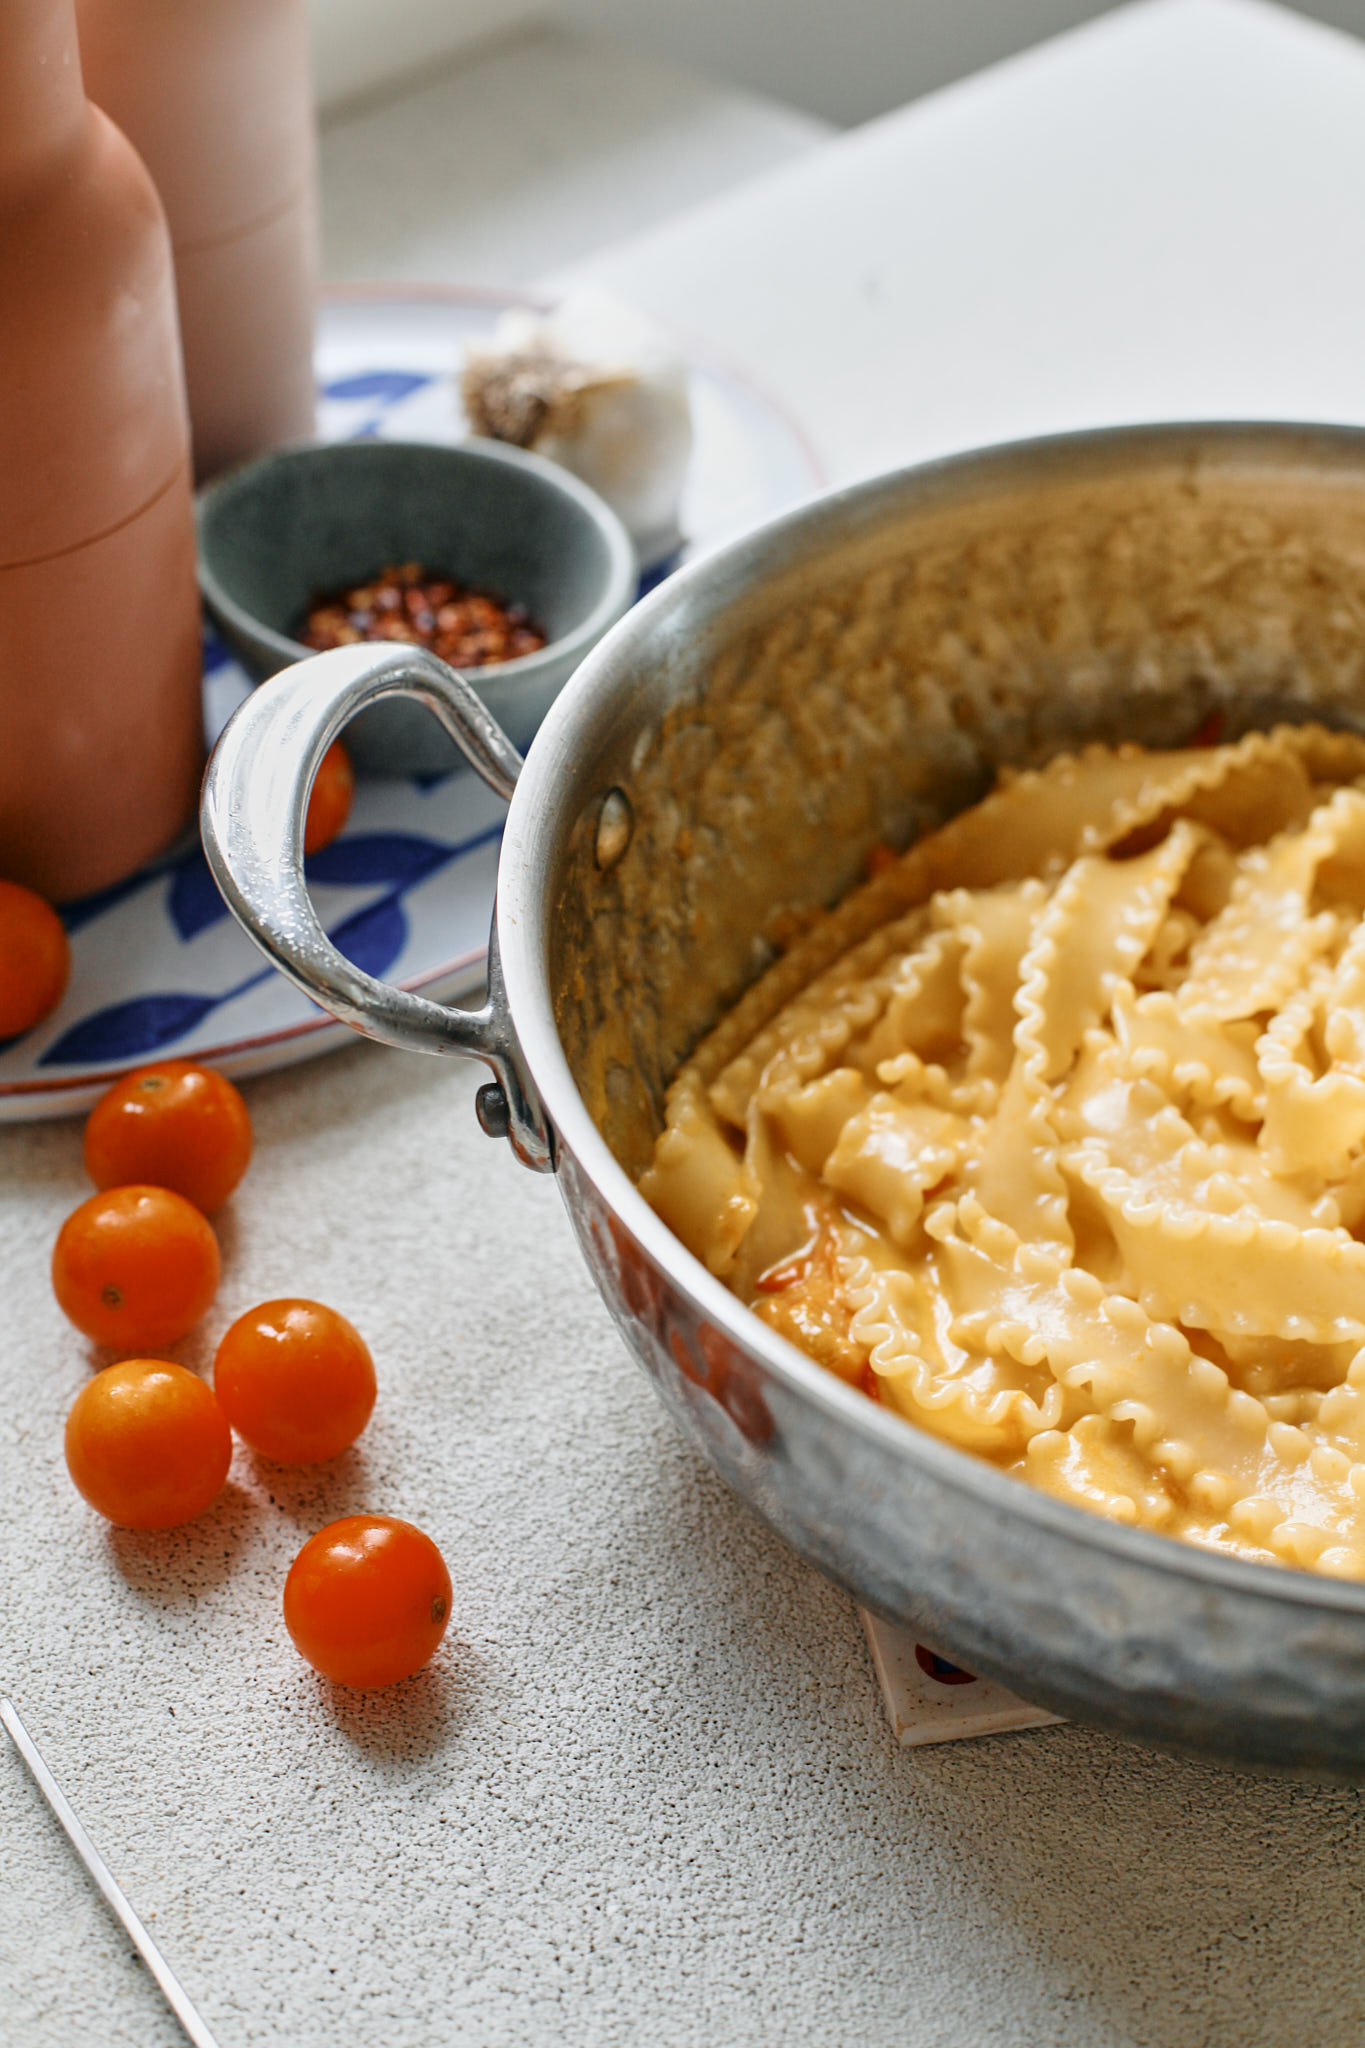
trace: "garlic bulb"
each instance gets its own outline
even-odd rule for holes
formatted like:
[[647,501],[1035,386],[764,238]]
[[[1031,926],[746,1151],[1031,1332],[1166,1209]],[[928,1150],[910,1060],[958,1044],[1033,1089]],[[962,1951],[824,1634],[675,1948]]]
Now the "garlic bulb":
[[679,505],[693,439],[686,367],[670,344],[641,314],[603,293],[585,290],[566,299],[548,316],[516,310],[503,315],[489,342],[468,346],[460,386],[471,431],[530,449],[565,466],[606,499],[629,530],[646,568],[671,553],[680,541]]

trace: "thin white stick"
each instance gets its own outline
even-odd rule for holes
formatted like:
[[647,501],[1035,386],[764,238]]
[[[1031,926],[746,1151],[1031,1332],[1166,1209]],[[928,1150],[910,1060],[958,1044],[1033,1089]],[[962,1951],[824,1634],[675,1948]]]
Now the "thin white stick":
[[136,1947],[194,2048],[217,2048],[217,2044],[107,1866],[50,1771],[11,1701],[0,1697],[0,1718],[39,1788],[98,1889]]

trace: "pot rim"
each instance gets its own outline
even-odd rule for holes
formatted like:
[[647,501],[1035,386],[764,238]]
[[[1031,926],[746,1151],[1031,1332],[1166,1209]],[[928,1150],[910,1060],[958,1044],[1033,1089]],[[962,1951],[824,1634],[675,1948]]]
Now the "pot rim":
[[571,679],[538,732],[512,798],[499,860],[496,906],[498,944],[510,1013],[522,1054],[556,1132],[616,1216],[695,1309],[799,1398],[823,1409],[832,1424],[854,1431],[937,1481],[1061,1540],[1084,1540],[1126,1562],[1242,1596],[1365,1617],[1365,1584],[1220,1554],[1160,1533],[1119,1524],[1048,1495],[880,1407],[822,1368],[764,1323],[694,1256],[651,1209],[612,1154],[589,1114],[565,1059],[549,993],[549,936],[553,910],[544,888],[572,823],[574,767],[595,722],[605,727],[625,670],[666,617],[700,587],[720,586],[713,608],[749,589],[766,566],[799,567],[803,554],[817,554],[832,524],[851,534],[875,527],[883,508],[967,504],[984,486],[1108,476],[1117,464],[1170,468],[1172,460],[1229,469],[1238,457],[1287,470],[1331,456],[1365,485],[1365,429],[1308,422],[1169,422],[1090,429],[993,445],[886,472],[811,499],[676,573],[614,626]]

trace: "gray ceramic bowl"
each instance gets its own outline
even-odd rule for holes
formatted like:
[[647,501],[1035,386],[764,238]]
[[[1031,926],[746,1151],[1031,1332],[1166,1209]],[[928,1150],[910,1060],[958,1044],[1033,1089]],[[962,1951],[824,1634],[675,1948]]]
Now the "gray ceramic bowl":
[[[514,743],[524,752],[551,703],[578,664],[633,600],[638,579],[634,551],[624,526],[598,495],[559,466],[501,443],[472,439],[458,445],[365,441],[304,446],[265,456],[219,479],[200,494],[197,509],[200,585],[206,606],[224,636],[258,682],[308,653],[293,636],[315,596],[360,582],[387,564],[413,560],[503,600],[523,604],[548,638],[543,650],[501,665],[468,671],[470,681]],[[347,731],[347,745],[359,766],[380,774],[444,772],[462,759],[434,717],[412,702],[391,702],[368,709]]]

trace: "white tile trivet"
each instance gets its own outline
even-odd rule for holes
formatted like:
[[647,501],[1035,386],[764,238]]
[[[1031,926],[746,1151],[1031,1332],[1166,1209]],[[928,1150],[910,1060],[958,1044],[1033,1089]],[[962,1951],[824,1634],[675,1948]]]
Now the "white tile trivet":
[[1061,1717],[1027,1703],[997,1683],[976,1677],[946,1662],[915,1639],[914,1635],[859,1609],[895,1740],[905,1746],[915,1746],[1055,1724]]

